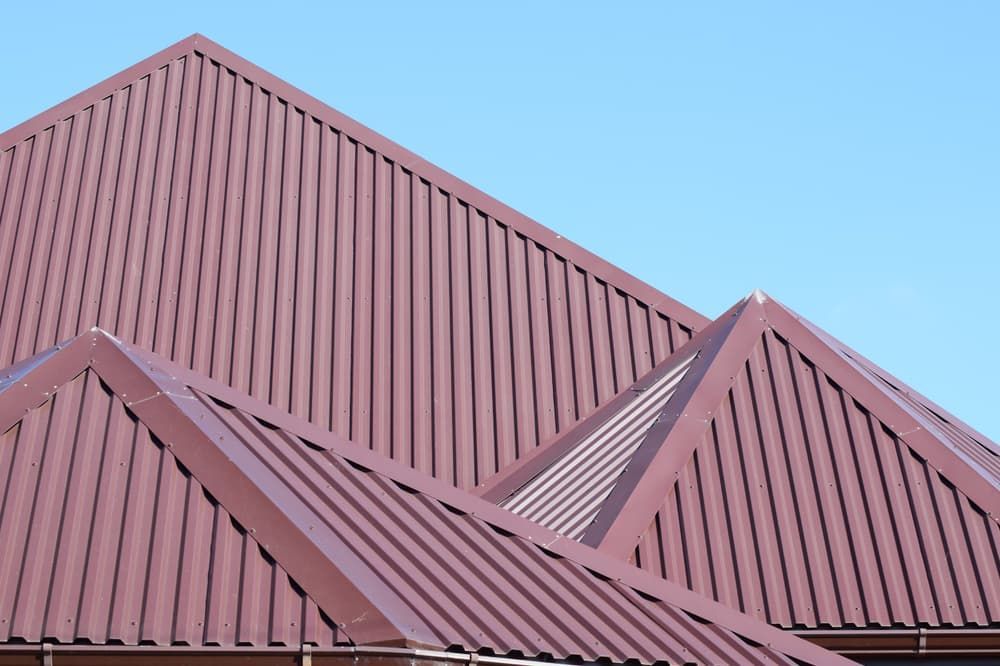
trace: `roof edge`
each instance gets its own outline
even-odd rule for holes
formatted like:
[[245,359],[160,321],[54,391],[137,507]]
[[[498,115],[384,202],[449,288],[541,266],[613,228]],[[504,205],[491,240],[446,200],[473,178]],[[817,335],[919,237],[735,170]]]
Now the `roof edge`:
[[598,428],[616,413],[638,397],[639,393],[649,387],[687,361],[697,352],[700,333],[691,339],[631,385],[625,387],[613,398],[566,431],[557,434],[475,488],[470,493],[497,504],[508,498],[561,457],[567,453],[584,437]]
[[940,657],[975,657],[1000,656],[1000,628],[965,628],[919,627],[910,629],[899,628],[895,629],[791,629],[790,632],[824,648],[852,657],[883,657],[894,655],[929,658]]
[[191,37],[196,50],[246,75],[250,75],[263,87],[271,89],[277,95],[397,162],[405,168],[481,210],[497,221],[512,227],[576,265],[584,266],[597,277],[641,300],[648,306],[661,311],[682,325],[696,331],[709,323],[709,319],[661,291],[470,184],[289,83],[272,74],[208,38],[196,34]]
[[995,521],[1000,521],[1000,491],[973,462],[942,442],[936,426],[917,416],[899,402],[899,397],[892,394],[891,390],[870,378],[856,362],[841,354],[831,342],[831,337],[818,335],[812,326],[804,323],[804,319],[785,306],[772,299],[765,307],[768,322],[786,337],[790,344],[819,367],[877,419],[892,429],[896,436],[927,461],[959,490],[965,494]]
[[[195,478],[246,531],[248,535],[276,560],[327,615],[342,623],[339,628],[353,644],[406,645],[411,639],[379,607],[369,584],[363,592],[323,550],[249,474],[245,466],[240,464],[238,451],[226,449],[226,430],[183,384],[168,373],[145,367],[142,361],[131,356],[125,344],[97,327],[45,352],[45,358],[0,395],[0,433],[7,430],[24,417],[26,412],[45,403],[63,386],[90,369]],[[421,624],[406,618],[412,628]],[[359,622],[350,623],[350,618],[365,618]]]
[[928,398],[915,389],[832,335],[796,313],[786,306],[783,306],[807,329],[831,347],[843,354],[848,356],[852,362],[862,367],[867,371],[875,374],[897,387],[900,392],[921,403],[933,411],[937,412],[947,421],[962,430],[985,446],[992,449],[1000,456],[1000,444],[989,437],[934,401]]
[[108,96],[128,83],[143,76],[172,60],[196,49],[197,45],[206,39],[202,35],[195,33],[107,78],[26,120],[0,133],[0,153],[9,150],[16,144],[44,130],[71,115]]
[[[754,298],[756,292],[734,306],[696,337],[702,341],[699,355],[654,424],[644,437],[627,468],[599,510],[593,522],[580,540],[620,560],[627,560],[641,536],[652,521],[663,502],[662,488],[665,480],[673,481],[696,449],[715,412],[738,375],[738,368],[757,342],[765,327],[762,300]],[[718,367],[731,367],[731,372],[719,372]]]
[[198,52],[229,68],[288,102],[397,162],[404,168],[480,210],[493,219],[512,228],[611,285],[631,295],[647,306],[666,315],[684,327],[697,331],[709,323],[709,319],[649,284],[532,219],[337,110],[199,33],[195,33],[0,134],[0,152],[10,149],[17,143],[48,128],[65,117],[109,95],[126,84],[187,53]]
[[[715,623],[750,641],[769,646],[810,663],[846,664],[851,662],[788,633],[757,620],[679,585],[672,583],[561,535],[477,497],[341,438],[330,431],[323,431],[289,415],[276,424],[293,434],[309,439],[303,432],[321,436],[320,441],[309,441],[353,463],[423,494],[460,512],[468,514],[557,556],[566,558],[602,576],[616,580],[644,594],[661,600],[707,621]],[[202,393],[211,396],[265,420],[277,410],[244,394],[234,395],[236,390],[144,351],[138,354],[145,359],[155,358],[160,361],[160,370]],[[119,341],[114,343],[131,353],[137,353],[134,348]]]
[[500,503],[568,452],[583,437],[595,430],[636,397],[636,392],[646,388],[696,354],[705,346],[706,340],[716,335],[720,328],[732,322],[736,312],[748,302],[749,296],[737,303],[641,377],[618,392],[616,396],[576,423],[568,430],[557,434],[500,472],[492,476],[470,492],[492,503]]

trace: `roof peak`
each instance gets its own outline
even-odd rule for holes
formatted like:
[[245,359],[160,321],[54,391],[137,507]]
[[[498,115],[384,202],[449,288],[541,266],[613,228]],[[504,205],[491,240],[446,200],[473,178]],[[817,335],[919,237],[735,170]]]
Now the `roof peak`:
[[92,326],[87,332],[80,334],[70,340],[74,340],[80,337],[87,335],[87,333],[96,334],[100,335],[118,343],[123,342],[107,330],[98,326]]
[[[426,633],[403,606],[383,606],[392,593],[380,587],[363,563],[356,562],[346,548],[329,549],[340,537],[310,518],[307,527],[302,518],[308,511],[300,498],[269,483],[271,472],[240,448],[241,435],[222,422],[210,406],[215,399],[251,418],[303,439],[303,448],[323,449],[351,463],[464,513],[540,548],[671,605],[723,627],[753,641],[772,646],[808,660],[820,657],[843,663],[815,647],[677,585],[656,578],[425,475],[317,428],[308,441],[300,432],[312,426],[286,414],[294,429],[270,422],[275,409],[246,395],[230,404],[235,391],[146,351],[134,349],[97,327],[57,347],[0,396],[0,432],[6,430],[84,371],[94,371],[117,398],[155,435],[221,505],[243,526],[322,608],[342,617],[353,604],[369,604],[371,609],[347,628],[350,638],[360,641],[403,640]],[[331,582],[327,560],[344,576],[343,586]],[[358,596],[335,594],[336,589],[358,590]]]
[[691,355],[697,356],[662,408],[654,425],[645,433],[633,453],[625,473],[620,476],[580,540],[622,558],[627,556],[661,504],[663,482],[676,476],[693,453],[728,392],[755,354],[765,333],[772,330],[896,432],[908,434],[907,444],[925,458],[962,481],[970,496],[989,513],[1000,515],[998,494],[974,457],[947,446],[940,427],[909,409],[873,378],[829,335],[758,288],[753,290],[658,366],[622,392],[617,399],[550,444],[545,451],[479,492],[495,503],[506,500],[591,434],[631,407],[645,389]]
[[170,62],[195,51],[217,62],[297,108],[397,163],[437,187],[509,226],[608,283],[693,330],[698,330],[709,323],[709,319],[654,287],[489,195],[307,93],[265,70],[202,34],[195,32],[119,73],[11,128],[0,132],[0,152],[5,151],[29,137],[41,132]]

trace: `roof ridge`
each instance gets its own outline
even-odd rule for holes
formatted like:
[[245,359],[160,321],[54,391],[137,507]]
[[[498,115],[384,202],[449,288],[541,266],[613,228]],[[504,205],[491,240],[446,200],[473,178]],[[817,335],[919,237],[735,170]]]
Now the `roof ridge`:
[[878,419],[891,426],[904,443],[930,462],[995,520],[1000,516],[1000,495],[997,485],[977,462],[949,444],[941,428],[902,404],[900,397],[865,373],[865,366],[842,352],[829,335],[760,289],[756,288],[671,356],[600,410],[511,470],[493,484],[484,485],[481,496],[499,503],[571,450],[584,436],[630,403],[632,388],[648,384],[695,348],[698,356],[631,458],[627,472],[620,477],[580,541],[622,560],[627,558],[657,512],[663,500],[665,480],[675,478],[691,456],[701,438],[700,429],[706,428],[749,355],[765,330],[772,329],[819,368],[842,384],[843,388]]
[[[219,484],[201,478],[210,464],[219,467],[211,473],[222,474],[234,463],[213,439],[210,412],[192,412],[200,402],[190,389],[227,403],[234,390],[164,359],[154,366],[155,355],[136,350],[99,329],[94,329],[65,343],[33,372],[39,375],[13,387],[19,396],[0,395],[0,429],[5,429],[2,417],[11,412],[23,418],[25,401],[44,403],[54,391],[42,391],[55,383],[63,384],[90,367],[154,434],[183,425],[200,441],[185,448],[182,438],[166,437],[164,444],[182,462],[202,484],[252,534],[267,534],[267,516],[251,516],[250,523],[262,526],[261,530],[245,524],[247,511],[217,489]],[[676,584],[668,582],[529,521],[474,496],[361,447],[341,440],[336,434],[327,431],[322,449],[451,507],[556,555],[667,603],[704,620],[714,622],[744,638],[780,650],[811,663],[848,663],[816,646]],[[308,572],[302,577],[302,567],[286,563],[294,550],[291,544],[263,543],[265,536],[255,537],[323,609],[342,602],[315,596]],[[381,642],[400,640],[399,630],[387,627],[378,616],[366,632],[364,626],[350,625],[345,632],[351,639],[370,641],[373,635]],[[233,406],[258,419],[257,408],[268,413],[275,408],[246,396]],[[163,404],[169,399],[173,414],[159,417],[150,414],[154,406]],[[115,370],[116,358],[128,359],[127,371]],[[210,460],[196,458],[214,450],[223,455]],[[245,467],[239,467],[239,474],[245,474]]]
[[954,425],[981,444],[993,450],[996,454],[1000,456],[1000,444],[918,391],[826,331],[791,311],[803,325],[834,349],[868,372],[875,374],[883,380],[895,386],[900,393],[907,395],[933,411],[938,413],[948,422]]
[[874,381],[859,363],[841,352],[828,334],[819,335],[817,328],[785,305],[772,299],[765,307],[768,323],[778,323],[783,331],[792,331],[795,337],[785,336],[790,345],[819,367],[859,403],[886,425],[908,446],[928,461],[993,519],[1000,520],[1000,482],[992,481],[977,463],[962,452],[947,444],[939,427],[911,410],[881,382]]
[[188,53],[195,52],[203,54],[355,140],[391,158],[403,167],[444,191],[448,192],[573,263],[583,267],[600,279],[667,315],[686,327],[697,330],[708,324],[709,319],[654,287],[439,167],[305,92],[254,64],[199,33],[195,33],[0,134],[0,152],[53,125],[67,116],[107,96],[124,85]]
[[[330,618],[359,618],[341,630],[355,643],[402,644],[420,623],[416,617],[389,619],[371,598],[387,593],[376,575],[362,572],[363,565],[356,563],[351,577],[343,573],[343,563],[332,560],[317,535],[304,529],[291,519],[295,506],[286,506],[260,483],[261,470],[227,442],[227,428],[205,408],[182,380],[130,354],[127,346],[107,332],[95,327],[60,346],[22,377],[18,394],[6,395],[0,403],[0,431],[10,428],[7,415],[24,416],[26,404],[42,404],[62,387],[87,369],[93,371],[168,450],[270,556],[274,558]],[[351,558],[345,548],[339,548],[338,557]],[[364,589],[357,587],[355,577],[364,578]]]
[[498,503],[510,496],[576,446],[584,436],[594,431],[633,400],[641,392],[688,361],[692,355],[699,355],[703,346],[729,324],[733,323],[749,302],[749,296],[737,303],[632,384],[625,387],[613,398],[569,429],[556,435],[503,470],[492,476],[472,491],[476,495],[494,503]]
[[[744,615],[675,584],[657,578],[608,556],[592,548],[565,537],[470,494],[359,446],[342,440],[334,433],[326,432],[329,445],[320,448],[400,484],[417,491],[462,512],[473,516],[550,552],[602,573],[610,573],[625,584],[735,631],[739,632]],[[218,389],[229,396],[233,389],[164,360],[164,364],[178,371],[185,381],[200,379],[200,384],[192,387],[216,399],[213,390]],[[251,416],[257,416],[256,408],[269,412],[274,409],[265,403],[246,397],[233,405]],[[676,601],[677,595],[696,604],[695,610]],[[747,636],[752,639],[770,645],[766,638]],[[748,625],[756,626],[756,621],[746,617]],[[141,353],[146,357],[155,356],[147,352]],[[784,632],[774,630],[784,637]]]
[[661,487],[664,479],[675,479],[699,443],[701,435],[736,378],[738,370],[766,327],[763,311],[763,300],[756,297],[763,292],[755,290],[714,322],[720,324],[716,329],[707,328],[691,341],[700,340],[698,356],[636,451],[627,471],[617,482],[581,541],[623,560],[633,551],[635,542],[648,526],[662,502]]

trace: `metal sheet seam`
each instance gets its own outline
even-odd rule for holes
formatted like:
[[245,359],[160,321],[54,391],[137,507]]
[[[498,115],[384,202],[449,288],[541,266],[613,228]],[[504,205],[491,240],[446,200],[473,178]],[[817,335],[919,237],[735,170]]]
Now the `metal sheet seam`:
[[[555,535],[454,489],[391,463],[357,447],[336,442],[335,436],[329,435],[331,449],[362,466],[372,468],[375,473],[386,475],[395,483],[411,486],[466,513],[475,515],[504,531],[508,531],[535,543],[550,542],[549,550],[583,566],[609,575],[656,597],[669,599],[699,616],[737,629],[738,633],[758,642],[773,644],[819,662],[829,661],[830,657],[827,653],[813,652],[803,642],[789,641],[786,635],[759,624],[749,623],[740,616],[685,590],[648,577],[630,567],[622,567],[602,558],[589,549],[580,550],[578,545],[552,539]],[[125,385],[115,381],[125,398],[140,400],[148,395],[148,391],[139,391],[133,383]],[[102,353],[94,356],[95,368],[108,368],[108,360],[101,360]],[[210,390],[218,385],[205,379],[199,383],[201,389]],[[131,366],[144,375],[149,371],[145,363]],[[170,365],[165,363],[161,365],[170,377],[177,377]],[[106,344],[119,348],[121,344],[107,339]],[[155,401],[145,401],[141,406],[153,405]]]

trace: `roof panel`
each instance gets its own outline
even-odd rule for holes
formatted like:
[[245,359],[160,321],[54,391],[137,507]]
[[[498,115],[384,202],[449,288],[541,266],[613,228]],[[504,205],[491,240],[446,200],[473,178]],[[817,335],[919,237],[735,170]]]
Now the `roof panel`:
[[634,453],[687,372],[694,356],[672,364],[670,369],[646,387],[633,389],[636,396],[629,404],[573,445],[567,453],[499,504],[505,508],[572,538],[579,538],[593,519],[619,477],[627,467]]
[[[13,450],[21,461],[38,461],[55,488],[68,476],[92,483],[104,468],[128,477],[127,492],[117,492],[115,483],[97,484],[114,502],[97,510],[84,487],[68,491],[84,499],[71,527],[84,535],[95,521],[107,522],[123,566],[110,578],[135,593],[107,596],[111,620],[106,635],[129,644],[143,640],[166,645],[178,639],[174,619],[209,622],[221,640],[253,644],[295,639],[288,613],[300,627],[313,600],[336,625],[336,639],[362,645],[385,643],[563,659],[684,663],[693,660],[724,662],[733,654],[744,654],[748,663],[841,663],[836,656],[612,559],[458,490],[343,441],[335,435],[149,354],[135,350],[96,330],[64,346],[0,396],[0,415],[14,420],[0,454]],[[20,519],[6,511],[0,529],[18,532],[7,566],[21,566],[23,542],[39,544],[30,571],[49,571],[52,552],[73,563],[86,560],[90,541],[71,538],[55,549],[67,503],[57,494],[45,495],[44,521]],[[4,601],[15,619],[47,605],[18,598]],[[55,578],[39,576],[26,585],[39,601],[51,595]],[[14,511],[35,491],[30,473],[19,473]],[[48,412],[65,404],[57,431],[41,422]],[[87,583],[79,566],[66,574],[70,590]],[[119,470],[120,449],[135,451],[129,472]],[[111,456],[77,448],[76,442],[112,449]],[[72,399],[79,386],[86,387],[98,402]],[[209,591],[202,573],[223,566],[233,577],[208,575]],[[120,427],[105,432],[109,405]],[[38,641],[45,631],[23,632],[27,640]],[[552,614],[555,607],[574,608],[571,614]]]
[[[654,524],[640,537],[665,553],[663,559],[638,556],[642,567],[721,600],[720,589],[737,589],[736,607],[783,627],[997,626],[1000,622],[1000,561],[992,547],[976,552],[970,541],[1000,545],[998,523],[907,445],[905,435],[899,436],[788,343],[769,332],[763,336],[719,409],[712,432],[705,436],[665,497]],[[722,463],[734,460],[735,470]]]
[[0,136],[0,263],[12,266],[0,291],[0,364],[8,364],[96,325],[359,443],[464,488],[479,484],[604,402],[688,338],[705,318],[201,36],[194,36]]
[[259,545],[92,372],[83,372],[0,437],[0,486],[5,490],[0,512],[0,630],[0,643],[49,640],[63,643],[124,644],[252,646],[314,644],[328,647],[348,640]]
[[1000,446],[945,412],[922,396],[897,383],[862,361],[862,367],[890,389],[913,413],[921,416],[928,426],[936,430],[944,442],[979,467],[982,472],[989,475],[995,484],[1000,488]]
[[[693,359],[671,396],[643,426],[642,440],[589,525],[578,538],[645,569],[779,626],[798,629],[955,627],[970,630],[962,640],[979,641],[975,628],[1000,628],[1000,526],[997,519],[1000,496],[996,445],[765,295],[757,291],[706,328],[675,356]],[[529,487],[531,504],[564,510],[543,517],[551,523],[574,520],[575,509],[560,502],[566,487],[543,483],[549,474],[581,460],[579,443],[632,413],[641,400],[623,395],[486,487],[484,496],[512,508]],[[602,457],[632,444],[630,433],[614,433],[572,470],[581,478],[603,473]],[[644,389],[677,365],[677,359],[668,359],[635,386]]]

